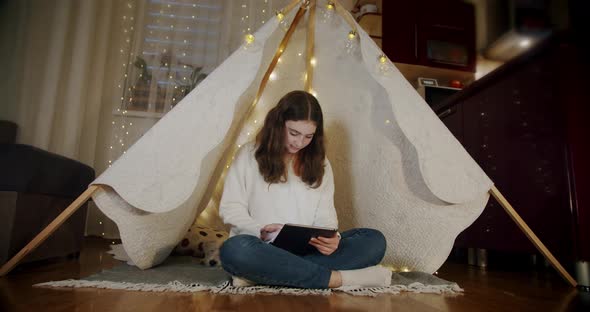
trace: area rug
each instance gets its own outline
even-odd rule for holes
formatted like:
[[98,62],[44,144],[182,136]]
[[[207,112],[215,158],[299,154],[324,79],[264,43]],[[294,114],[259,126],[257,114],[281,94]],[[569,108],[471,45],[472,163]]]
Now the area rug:
[[464,292],[457,284],[423,272],[409,272],[393,273],[391,285],[386,287],[373,287],[369,288],[353,287],[342,287],[334,289],[306,289],[272,286],[257,286],[237,287],[231,286],[231,276],[219,267],[209,267],[199,264],[196,258],[184,256],[172,256],[160,265],[147,270],[142,270],[127,264],[120,264],[112,268],[90,276],[76,280],[72,279],[47,282],[33,285],[37,287],[56,287],[79,288],[85,287],[141,291],[164,292],[190,292],[207,291],[220,294],[252,294],[256,293],[302,295],[327,295],[338,292],[342,292],[358,296],[375,296],[386,293],[391,294],[397,294],[404,292],[445,294],[456,294]]

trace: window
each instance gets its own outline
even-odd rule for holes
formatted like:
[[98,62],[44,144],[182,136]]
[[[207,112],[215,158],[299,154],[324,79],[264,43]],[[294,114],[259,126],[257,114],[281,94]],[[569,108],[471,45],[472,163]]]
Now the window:
[[147,0],[140,9],[142,17],[137,21],[138,31],[135,35],[135,43],[132,49],[135,53],[130,54],[125,90],[126,94],[122,103],[123,109],[131,114],[135,112],[146,112],[159,115],[167,112],[183,98],[215,68],[221,60],[219,56],[223,14],[225,1],[207,0],[203,1],[169,0]]

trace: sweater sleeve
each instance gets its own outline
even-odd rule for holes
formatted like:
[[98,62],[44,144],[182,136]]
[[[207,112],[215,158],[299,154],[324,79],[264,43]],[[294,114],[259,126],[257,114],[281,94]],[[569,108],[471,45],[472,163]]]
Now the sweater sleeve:
[[258,224],[249,214],[248,205],[248,185],[247,172],[250,170],[249,157],[251,145],[244,145],[238,152],[225,178],[223,194],[220,201],[219,212],[220,216],[225,224],[231,225],[232,231],[236,234],[247,234],[259,237],[260,233],[260,229],[263,225]]
[[319,226],[333,228],[338,228],[338,221],[336,211],[334,204],[334,181],[333,174],[331,166],[329,162],[326,157],[326,162],[324,175],[322,183],[320,187],[322,189],[319,202],[314,220],[314,226]]

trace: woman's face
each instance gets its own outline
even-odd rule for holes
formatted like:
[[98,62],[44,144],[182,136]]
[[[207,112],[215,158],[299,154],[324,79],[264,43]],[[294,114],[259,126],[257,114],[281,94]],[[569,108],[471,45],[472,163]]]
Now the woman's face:
[[303,120],[295,121],[289,120],[285,122],[285,147],[288,153],[292,154],[296,153],[307,146],[312,140],[316,130],[316,126],[315,122],[307,120]]

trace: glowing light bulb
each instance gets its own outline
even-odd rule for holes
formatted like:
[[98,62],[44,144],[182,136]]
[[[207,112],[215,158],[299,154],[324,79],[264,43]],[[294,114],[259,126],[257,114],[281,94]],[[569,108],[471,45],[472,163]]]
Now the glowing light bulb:
[[321,19],[322,22],[326,23],[330,21],[334,22],[333,16],[334,16],[335,7],[333,2],[331,1],[329,1],[326,5],[324,10],[323,11]]
[[245,37],[245,41],[247,44],[251,44],[254,43],[255,39],[255,37],[251,34],[247,34]]
[[377,73],[383,76],[387,76],[393,71],[393,67],[386,56],[382,54],[378,56]]
[[253,51],[257,51],[259,48],[260,50],[260,44],[257,43],[254,36],[250,33],[249,33],[244,36],[244,41],[245,43],[243,47],[246,50]]
[[348,33],[348,34],[346,39],[344,43],[345,48],[345,52],[349,54],[354,54],[357,52],[358,48],[358,43],[357,36],[358,38],[356,31],[352,30]]
[[284,15],[282,12],[283,11],[276,11],[276,13],[275,14],[278,20],[281,21],[283,20],[285,16]]
[[279,22],[279,27],[284,31],[288,30],[289,26],[289,24],[288,24],[284,14],[282,11],[276,11],[275,16],[276,14],[277,19]]
[[315,58],[316,57],[312,58],[311,57],[310,63],[311,65],[315,67],[315,66],[317,62]]

